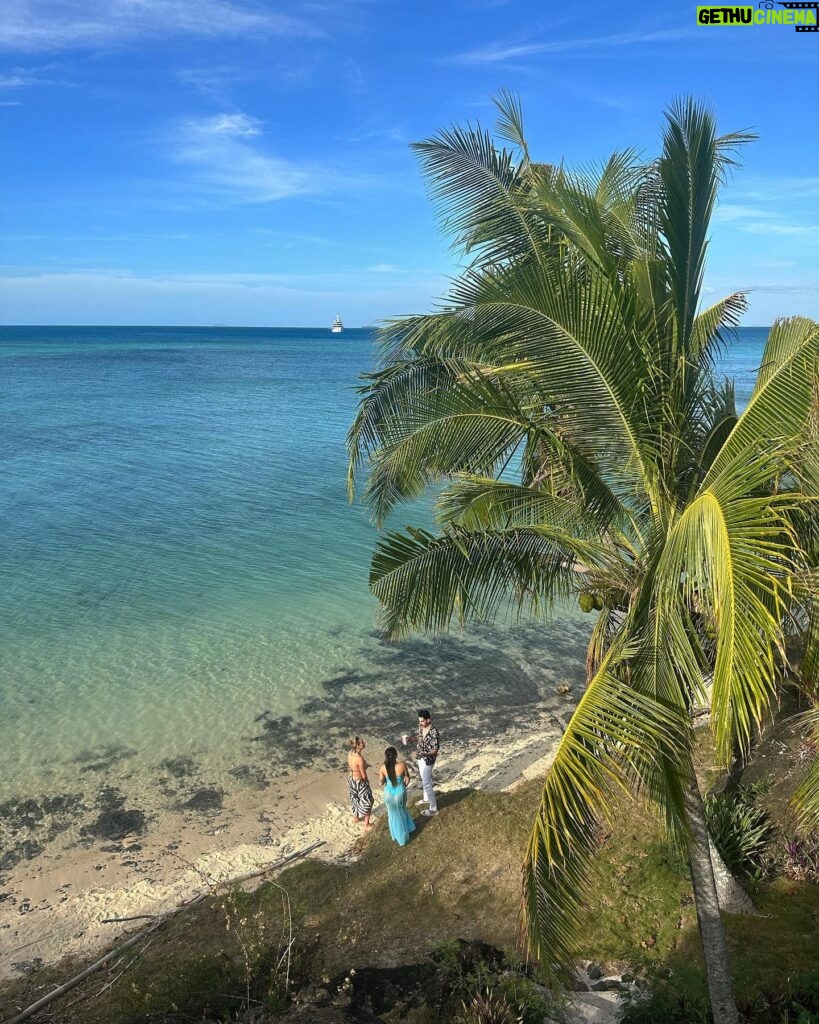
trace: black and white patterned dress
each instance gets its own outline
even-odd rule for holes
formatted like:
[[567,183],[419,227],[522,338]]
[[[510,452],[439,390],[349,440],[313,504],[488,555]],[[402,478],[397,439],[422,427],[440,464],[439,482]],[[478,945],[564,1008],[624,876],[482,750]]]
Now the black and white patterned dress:
[[371,811],[374,803],[374,799],[370,783],[364,779],[355,779],[351,771],[348,777],[348,784],[352,814],[358,818],[365,818]]
[[348,778],[348,783],[352,812],[355,816],[360,818],[365,817],[372,809],[374,801],[372,790],[368,781],[361,779],[355,780],[351,774]]

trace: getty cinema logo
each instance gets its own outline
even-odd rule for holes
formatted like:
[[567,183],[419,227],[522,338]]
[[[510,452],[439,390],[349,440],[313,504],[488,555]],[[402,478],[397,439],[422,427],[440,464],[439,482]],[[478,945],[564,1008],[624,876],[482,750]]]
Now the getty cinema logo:
[[819,0],[808,2],[780,2],[774,3],[769,0],[761,0],[756,7],[748,6],[697,6],[697,21],[698,25],[746,26],[793,25],[796,32],[819,32]]

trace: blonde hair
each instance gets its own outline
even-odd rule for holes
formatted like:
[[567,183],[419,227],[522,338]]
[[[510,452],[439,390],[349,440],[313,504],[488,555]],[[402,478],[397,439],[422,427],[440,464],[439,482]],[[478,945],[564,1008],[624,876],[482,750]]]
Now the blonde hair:
[[357,751],[359,746],[362,741],[362,737],[356,736],[348,740],[348,744],[353,751]]

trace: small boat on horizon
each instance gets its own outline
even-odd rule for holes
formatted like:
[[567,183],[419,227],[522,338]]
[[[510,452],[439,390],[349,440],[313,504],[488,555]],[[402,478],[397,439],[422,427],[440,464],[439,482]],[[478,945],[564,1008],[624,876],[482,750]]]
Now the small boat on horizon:
[[341,333],[343,330],[343,324],[341,318],[337,315],[334,320],[331,329],[331,333]]

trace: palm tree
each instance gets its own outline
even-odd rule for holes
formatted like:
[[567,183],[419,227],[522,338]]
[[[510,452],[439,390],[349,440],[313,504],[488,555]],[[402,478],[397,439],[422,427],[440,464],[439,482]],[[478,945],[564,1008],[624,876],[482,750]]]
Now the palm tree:
[[724,761],[747,749],[778,691],[795,604],[811,579],[800,537],[816,491],[815,389],[819,328],[804,317],[780,321],[771,329],[753,396],[738,416],[731,384],[717,380],[713,360],[746,307],[741,293],[701,308],[708,225],[721,186],[748,134],[717,135],[713,115],[688,99],[667,110],[660,157],[645,163],[631,150],[615,154],[600,167],[577,172],[531,160],[519,106],[507,93],[497,101],[504,149],[478,128],[453,128],[415,146],[453,242],[468,261],[439,312],[390,321],[382,330],[379,368],[365,378],[358,413],[349,435],[351,496],[360,470],[366,469],[364,499],[380,524],[394,507],[437,485],[437,533],[412,528],[382,535],[373,558],[369,585],[381,603],[383,626],[390,637],[508,614],[542,616],[558,601],[577,596],[600,607],[589,645],[587,686],[566,729],[543,788],[524,864],[524,918],[530,949],[556,981],[570,962],[597,831],[618,789],[639,794],[655,807],[689,856],[715,1022],[737,1020],[693,754],[692,708],[709,698],[717,755]]

